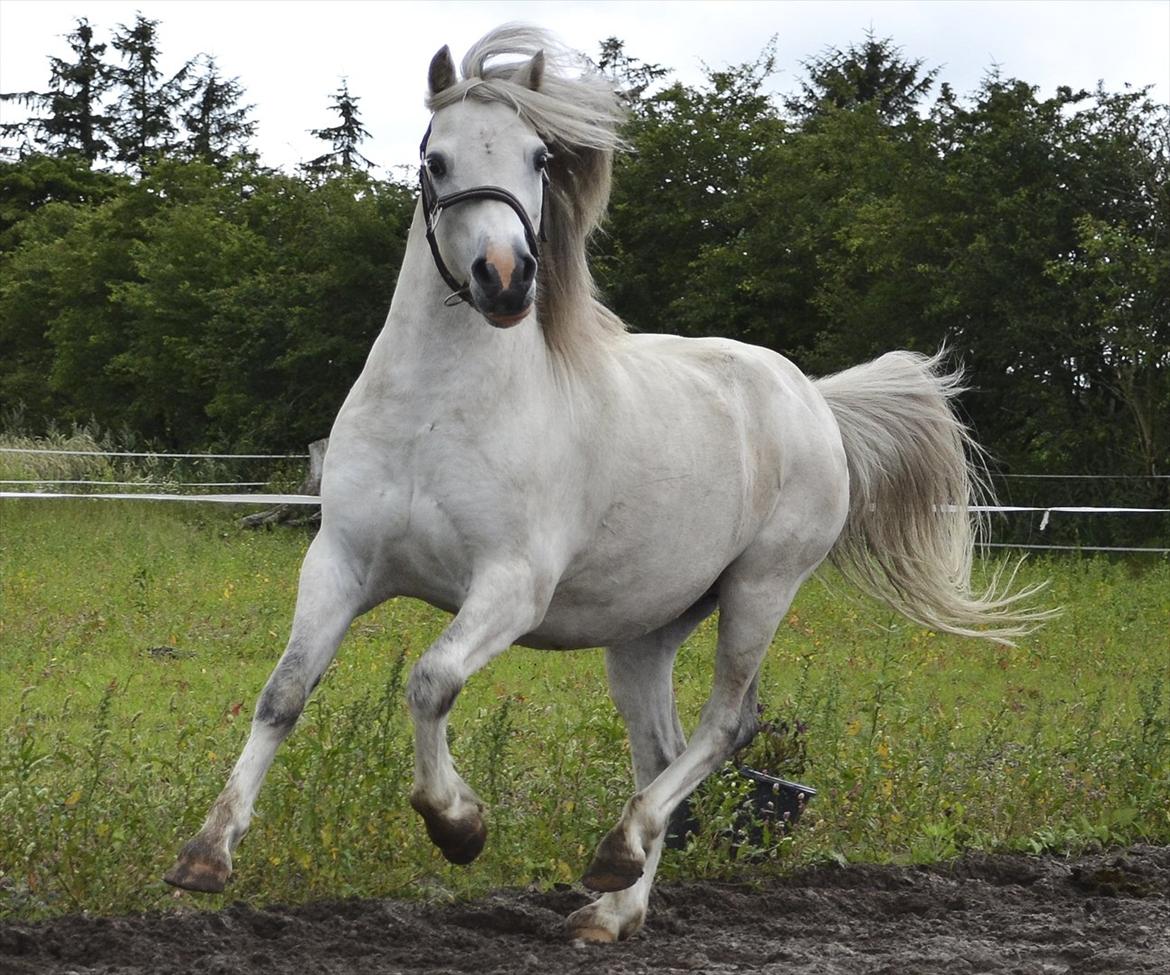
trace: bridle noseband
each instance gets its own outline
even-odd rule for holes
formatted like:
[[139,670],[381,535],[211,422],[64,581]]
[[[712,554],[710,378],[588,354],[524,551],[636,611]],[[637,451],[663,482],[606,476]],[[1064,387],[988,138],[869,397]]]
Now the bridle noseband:
[[422,206],[426,230],[426,238],[437,270],[452,292],[445,300],[444,304],[451,306],[464,302],[471,303],[470,283],[459,281],[447,266],[441,255],[435,232],[443,210],[449,207],[473,200],[492,200],[505,203],[515,212],[521,223],[532,258],[539,261],[539,242],[546,240],[544,226],[549,178],[547,169],[542,171],[541,221],[538,235],[526,210],[517,197],[503,187],[487,185],[473,187],[441,196],[437,195],[427,166],[426,155],[431,129],[429,124],[420,145],[420,164],[419,177]]

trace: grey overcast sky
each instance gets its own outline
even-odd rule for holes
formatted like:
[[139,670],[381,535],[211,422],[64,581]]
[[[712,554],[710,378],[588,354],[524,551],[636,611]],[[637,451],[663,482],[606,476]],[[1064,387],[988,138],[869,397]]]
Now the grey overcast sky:
[[961,94],[971,93],[992,64],[1050,94],[1061,84],[1091,88],[1102,80],[1108,89],[1152,85],[1158,102],[1170,102],[1170,0],[847,0],[679,2],[577,0],[514,2],[429,2],[357,0],[0,0],[0,91],[44,89],[49,77],[48,56],[68,53],[64,38],[78,17],[86,16],[104,41],[116,25],[133,22],[136,11],[158,21],[165,70],[200,52],[215,55],[224,75],[239,77],[259,123],[257,146],[267,163],[291,167],[321,150],[307,130],[334,124],[326,105],[344,76],[360,102],[363,120],[373,136],[362,151],[385,169],[413,164],[426,116],[421,104],[428,60],[443,43],[450,44],[457,60],[470,43],[494,26],[519,19],[551,29],[571,46],[594,55],[602,38],[619,36],[632,56],[673,68],[676,77],[691,84],[700,81],[704,64],[717,68],[752,60],[775,34],[779,72],[770,84],[778,93],[796,89],[803,58],[862,40],[866,31],[894,39],[909,59],[922,59]]

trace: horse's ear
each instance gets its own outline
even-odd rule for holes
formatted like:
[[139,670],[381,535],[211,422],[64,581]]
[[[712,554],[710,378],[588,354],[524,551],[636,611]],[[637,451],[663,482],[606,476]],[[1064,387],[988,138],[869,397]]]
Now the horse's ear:
[[545,68],[545,58],[544,51],[540,50],[524,65],[519,69],[513,79],[515,83],[529,88],[534,91],[538,90],[542,82]]
[[452,86],[457,81],[456,68],[449,47],[445,45],[432,57],[428,73],[428,83],[430,94],[435,95]]

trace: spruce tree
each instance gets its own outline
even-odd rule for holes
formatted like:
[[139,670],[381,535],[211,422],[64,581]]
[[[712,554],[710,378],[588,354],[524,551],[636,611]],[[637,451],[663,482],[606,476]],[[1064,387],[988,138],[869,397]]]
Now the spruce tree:
[[924,60],[906,61],[891,38],[877,39],[872,32],[867,32],[865,42],[859,46],[851,45],[845,50],[831,49],[802,64],[807,73],[799,94],[784,99],[785,109],[799,121],[806,122],[826,114],[833,109],[850,109],[862,105],[874,105],[881,118],[890,123],[905,121],[914,114],[919,101],[928,94],[938,75],[938,68],[923,73]]
[[349,92],[347,79],[342,79],[341,88],[334,94],[330,109],[340,117],[339,124],[332,127],[309,130],[312,135],[331,144],[332,150],[305,163],[304,168],[312,174],[325,175],[336,172],[350,173],[360,169],[368,172],[375,164],[359,152],[357,146],[370,136],[362,124],[357,104],[360,99]]
[[628,54],[624,41],[612,35],[600,43],[600,53],[595,67],[614,82],[623,101],[635,111],[641,107],[648,90],[670,73],[670,69],[658,64],[644,62]]
[[158,23],[139,14],[133,26],[120,25],[114,37],[113,45],[120,54],[123,64],[112,69],[112,78],[121,91],[114,106],[113,136],[115,148],[114,159],[144,171],[151,158],[174,147],[177,133],[174,119],[179,107],[190,95],[189,77],[194,61],[187,61],[170,79],[165,79],[159,66],[161,58],[157,34]]
[[33,110],[34,115],[23,121],[0,124],[0,134],[6,139],[18,139],[20,152],[39,151],[54,155],[78,154],[92,164],[108,152],[110,119],[102,112],[101,101],[111,84],[111,69],[103,60],[106,44],[94,42],[94,30],[85,18],[79,18],[73,31],[65,37],[73,53],[72,60],[50,57],[51,73],[48,92],[32,91],[0,94],[0,100],[14,102]]
[[180,116],[187,137],[182,149],[188,157],[201,160],[222,168],[233,155],[247,151],[249,139],[254,135],[257,123],[247,118],[253,106],[240,104],[244,91],[237,78],[226,79],[221,77],[214,57],[204,55],[200,58],[201,74],[193,81],[191,97]]

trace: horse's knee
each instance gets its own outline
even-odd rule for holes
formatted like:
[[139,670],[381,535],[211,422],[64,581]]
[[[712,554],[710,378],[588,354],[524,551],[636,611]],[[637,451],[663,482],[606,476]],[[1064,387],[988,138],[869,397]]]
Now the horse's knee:
[[437,720],[445,716],[451,709],[464,684],[462,677],[447,664],[424,655],[413,668],[407,686],[407,699],[413,716],[417,719]]
[[270,678],[261,694],[255,711],[254,720],[268,725],[285,734],[292,729],[304,709],[309,692],[295,666],[282,661]]

